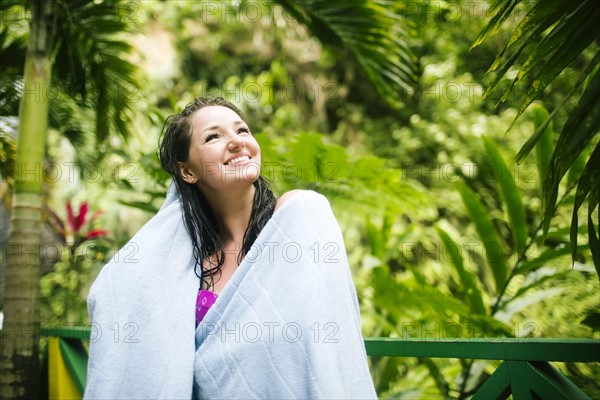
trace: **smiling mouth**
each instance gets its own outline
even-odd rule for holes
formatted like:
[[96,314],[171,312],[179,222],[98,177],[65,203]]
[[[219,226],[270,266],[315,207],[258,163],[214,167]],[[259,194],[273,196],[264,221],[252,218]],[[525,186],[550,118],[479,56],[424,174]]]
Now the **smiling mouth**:
[[230,160],[223,165],[233,165],[250,160],[251,158],[251,157],[244,155],[245,156],[240,156]]

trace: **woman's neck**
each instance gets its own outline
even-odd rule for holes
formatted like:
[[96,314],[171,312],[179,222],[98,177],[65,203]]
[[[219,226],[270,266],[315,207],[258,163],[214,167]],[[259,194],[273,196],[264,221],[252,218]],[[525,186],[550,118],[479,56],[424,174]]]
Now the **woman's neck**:
[[221,233],[225,247],[230,247],[235,246],[239,251],[243,244],[244,235],[248,226],[252,214],[254,195],[256,190],[253,184],[247,189],[234,191],[205,193],[207,200],[211,207],[217,221],[219,232]]

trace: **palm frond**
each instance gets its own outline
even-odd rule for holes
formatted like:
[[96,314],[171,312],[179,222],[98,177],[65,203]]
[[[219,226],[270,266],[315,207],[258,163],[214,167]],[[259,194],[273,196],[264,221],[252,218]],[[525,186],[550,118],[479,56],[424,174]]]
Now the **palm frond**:
[[[511,85],[501,101],[505,99],[514,86],[528,76],[529,82],[515,120],[535,101],[555,79],[587,50],[592,49],[594,55],[573,85],[569,97],[585,86],[578,102],[569,112],[569,118],[563,127],[543,179],[543,233],[547,234],[554,213],[561,181],[569,169],[600,131],[600,76],[597,72],[600,62],[600,51],[594,42],[600,37],[600,8],[595,0],[584,0],[576,2],[538,0],[520,22],[503,50],[499,53],[489,71],[498,71],[485,93],[490,94],[509,69],[516,65],[521,55],[526,57]],[[571,242],[574,256],[577,249],[577,211],[585,199],[589,198],[589,244],[593,254],[600,254],[595,234],[596,230],[590,214],[595,210],[600,189],[589,179],[598,160],[589,159],[582,175],[583,181],[578,177],[575,182],[579,181],[577,200],[573,213]],[[522,0],[502,0],[495,5],[492,18],[473,45],[475,47],[498,31],[511,15],[512,11]],[[519,151],[517,161],[523,160],[544,134],[556,110],[544,121],[536,121],[536,130]],[[600,271],[598,257],[593,257],[596,269]],[[556,109],[564,107],[566,100]]]
[[397,103],[403,94],[411,93],[420,76],[420,67],[417,59],[403,39],[408,36],[402,28],[403,21],[400,16],[390,11],[383,0],[348,0],[344,1],[308,0],[301,2],[290,0],[278,0],[277,2],[325,45],[336,51],[347,50],[352,54],[380,94],[392,105]]
[[128,123],[132,117],[132,106],[138,101],[141,82],[138,69],[128,58],[133,50],[132,46],[121,39],[119,35],[132,31],[133,20],[127,14],[127,7],[118,0],[94,2],[80,0],[67,3],[60,2],[58,8],[59,20],[64,22],[57,25],[54,70],[58,79],[65,84],[69,93],[82,105],[95,109],[96,113],[95,127],[97,140],[102,143],[112,133],[127,139],[131,133]]
[[0,115],[10,115],[14,116],[18,115],[19,95],[18,85],[17,81],[23,72],[23,66],[25,62],[25,56],[27,45],[27,41],[25,36],[15,36],[11,31],[9,27],[0,25],[0,58],[2,62],[0,66],[0,97],[2,100],[0,103]]

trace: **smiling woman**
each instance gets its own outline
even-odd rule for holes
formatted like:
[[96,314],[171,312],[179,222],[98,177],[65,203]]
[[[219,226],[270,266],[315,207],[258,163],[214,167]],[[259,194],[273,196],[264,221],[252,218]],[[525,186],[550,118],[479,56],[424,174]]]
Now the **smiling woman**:
[[[91,342],[86,398],[375,398],[361,333],[358,304],[348,265],[342,235],[326,198],[312,191],[291,191],[276,199],[266,179],[260,175],[261,151],[241,112],[232,104],[221,98],[198,98],[178,114],[168,118],[160,146],[161,165],[174,179],[163,207],[130,241],[138,251],[135,259],[116,256],[102,271],[91,289],[88,301],[93,326],[99,332]],[[121,342],[118,333],[119,327],[129,330]],[[327,250],[327,257],[320,258],[315,249]],[[101,334],[116,329],[116,336]]]
[[160,148],[161,165],[172,177],[181,195],[185,222],[193,243],[196,271],[206,289],[212,289],[217,295],[227,282],[274,211],[276,200],[266,179],[260,176],[260,148],[238,108],[221,98],[198,98],[188,105],[181,114],[170,117],[165,124],[166,128]]
[[188,160],[179,162],[180,174],[183,180],[190,184],[200,184],[199,189],[206,191],[217,191],[228,185],[228,191],[233,190],[237,187],[242,191],[245,186],[239,184],[242,180],[252,184],[258,177],[260,172],[260,148],[245,122],[239,119],[239,115],[231,109],[223,106],[208,106],[197,111],[193,116],[191,141]]

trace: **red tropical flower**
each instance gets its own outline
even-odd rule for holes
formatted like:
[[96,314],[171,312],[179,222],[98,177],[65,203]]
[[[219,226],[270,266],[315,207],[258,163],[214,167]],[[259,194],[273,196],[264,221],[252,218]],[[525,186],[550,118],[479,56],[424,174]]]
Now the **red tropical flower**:
[[68,200],[66,205],[67,213],[67,225],[71,232],[76,238],[76,244],[81,242],[78,238],[83,238],[84,241],[108,235],[109,231],[102,229],[92,229],[85,233],[81,232],[82,229],[86,223],[90,223],[98,217],[103,214],[103,211],[96,211],[87,222],[86,218],[89,210],[88,203],[84,202],[80,205],[78,214],[75,214],[70,200]]
[[85,223],[85,218],[87,214],[88,210],[88,206],[87,202],[82,203],[79,209],[79,212],[76,216],[73,212],[72,205],[69,199],[66,206],[67,210],[67,218],[68,226],[71,230],[73,234],[77,234]]
[[86,240],[88,240],[104,236],[107,236],[109,233],[109,231],[102,229],[92,229],[84,236]]

